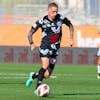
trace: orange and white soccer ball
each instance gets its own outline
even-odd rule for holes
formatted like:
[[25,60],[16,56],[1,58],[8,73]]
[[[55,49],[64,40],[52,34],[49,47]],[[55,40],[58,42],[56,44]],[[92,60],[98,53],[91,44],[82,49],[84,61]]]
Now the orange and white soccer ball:
[[50,93],[50,87],[46,84],[41,84],[37,89],[37,94],[38,96],[47,97]]

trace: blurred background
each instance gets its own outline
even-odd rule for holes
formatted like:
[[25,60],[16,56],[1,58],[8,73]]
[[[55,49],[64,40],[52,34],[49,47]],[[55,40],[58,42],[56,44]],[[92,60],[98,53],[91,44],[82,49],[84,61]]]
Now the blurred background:
[[[47,14],[47,7],[50,2],[56,2],[59,6],[59,12],[64,14],[69,19],[70,19],[74,26],[74,43],[73,48],[69,48],[69,33],[67,28],[63,26],[63,35],[62,39],[61,46],[62,47],[60,55],[58,58],[58,64],[96,64],[96,58],[97,48],[100,47],[100,0],[0,0],[0,62],[9,63],[36,63],[40,63],[39,53],[37,51],[39,50],[37,50],[33,52],[30,51],[30,46],[27,38],[27,34],[31,28],[32,24],[34,24],[36,20],[42,17]],[[39,30],[33,37],[36,45],[39,46],[41,42],[41,30]]]
[[52,2],[56,2],[59,6],[59,10],[60,12],[65,14],[65,16],[66,16],[72,20],[75,26],[76,25],[100,25],[100,0],[0,0],[0,24],[4,23],[21,24],[31,24],[35,21],[40,17],[47,13],[47,7],[48,3]]
[[[96,66],[97,62],[97,56],[96,56],[98,48],[100,48],[100,0],[0,0],[0,100],[100,100],[100,80],[97,79],[97,70]],[[57,58],[57,63],[55,69],[50,78],[50,79],[43,80],[43,83],[49,84],[50,88],[50,96],[47,98],[43,98],[34,95],[35,84],[34,82],[30,88],[26,88],[25,85],[27,79],[30,72],[36,72],[40,69],[41,65],[41,60],[39,54],[38,46],[40,45],[41,41],[41,30],[39,29],[33,36],[34,42],[37,47],[34,51],[31,51],[30,45],[27,36],[27,34],[32,26],[35,22],[38,19],[42,17],[47,14],[47,7],[50,2],[56,2],[59,6],[59,12],[64,14],[71,21],[74,26],[74,43],[73,47],[69,47],[69,32],[68,27],[67,27],[63,25],[62,30],[63,32],[60,51],[59,50],[59,55]]]

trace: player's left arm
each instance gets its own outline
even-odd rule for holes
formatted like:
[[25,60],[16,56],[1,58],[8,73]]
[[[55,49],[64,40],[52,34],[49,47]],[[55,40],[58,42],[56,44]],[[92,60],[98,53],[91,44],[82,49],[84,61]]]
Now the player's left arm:
[[74,31],[74,27],[72,23],[69,21],[71,20],[69,20],[65,17],[63,21],[65,25],[66,24],[69,28],[70,34],[70,44],[71,48],[73,45],[73,41]]
[[99,47],[97,54],[97,64],[100,65],[100,49]]
[[74,42],[73,39],[74,41],[73,37],[74,33],[74,28],[72,23],[69,23],[70,36],[70,46],[72,47]]

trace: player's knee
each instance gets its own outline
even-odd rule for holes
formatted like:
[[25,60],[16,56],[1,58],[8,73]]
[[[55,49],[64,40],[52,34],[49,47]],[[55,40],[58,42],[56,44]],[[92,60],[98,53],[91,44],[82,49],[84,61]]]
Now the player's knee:
[[46,73],[45,78],[49,78],[50,76],[51,75],[47,74]]
[[100,65],[100,61],[99,60],[98,65]]
[[100,65],[100,56],[98,59],[98,65]]
[[49,72],[48,74],[47,72],[45,75],[45,78],[49,78],[50,76]]
[[45,78],[49,78],[50,76],[50,74],[47,70],[44,75]]

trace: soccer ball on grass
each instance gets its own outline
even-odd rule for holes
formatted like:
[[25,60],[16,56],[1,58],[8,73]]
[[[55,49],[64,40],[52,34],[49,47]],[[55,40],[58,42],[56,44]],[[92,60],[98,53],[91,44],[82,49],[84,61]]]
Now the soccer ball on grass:
[[50,93],[50,87],[46,84],[41,84],[37,89],[37,94],[38,96],[47,97]]

